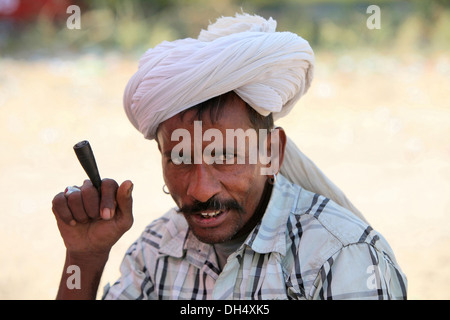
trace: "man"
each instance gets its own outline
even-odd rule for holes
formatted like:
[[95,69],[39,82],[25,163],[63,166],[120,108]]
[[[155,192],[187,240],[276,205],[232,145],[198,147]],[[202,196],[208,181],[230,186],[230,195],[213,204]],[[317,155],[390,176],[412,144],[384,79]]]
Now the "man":
[[[105,288],[104,299],[406,299],[406,280],[389,246],[380,234],[373,230],[337,187],[328,180],[314,164],[299,151],[281,128],[274,126],[274,119],[286,115],[311,84],[314,60],[313,52],[305,40],[290,32],[275,32],[275,20],[242,14],[235,17],[222,18],[201,32],[199,38],[165,42],[148,51],[141,59],[139,69],[129,82],[124,95],[125,110],[131,122],[148,139],[156,139],[161,156],[166,192],[171,194],[177,206],[149,225],[127,252],[121,266],[122,277],[115,283]],[[81,290],[69,289],[66,284],[68,275],[64,273],[58,293],[60,299],[94,299],[111,247],[132,224],[132,182],[126,181],[119,186],[114,180],[106,179],[102,182],[101,197],[89,181],[56,196],[53,201],[53,211],[67,250],[65,268],[76,264],[81,270]]]

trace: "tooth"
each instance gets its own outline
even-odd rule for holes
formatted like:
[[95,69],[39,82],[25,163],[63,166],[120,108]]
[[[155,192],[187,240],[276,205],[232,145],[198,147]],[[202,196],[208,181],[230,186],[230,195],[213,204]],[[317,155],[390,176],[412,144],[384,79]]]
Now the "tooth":
[[209,212],[202,212],[200,213],[204,218],[213,217],[217,216],[220,212],[220,210],[216,211],[207,213]]

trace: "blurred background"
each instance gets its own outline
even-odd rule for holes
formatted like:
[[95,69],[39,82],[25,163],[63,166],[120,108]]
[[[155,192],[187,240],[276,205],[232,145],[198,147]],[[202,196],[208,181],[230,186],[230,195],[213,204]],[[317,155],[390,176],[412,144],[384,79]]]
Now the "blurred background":
[[[242,11],[277,20],[279,31],[293,31],[309,41],[316,53],[315,79],[310,90],[288,117],[278,123],[307,155],[341,188],[372,224],[390,243],[407,278],[409,299],[449,299],[450,275],[450,138],[450,1],[376,1],[224,0],[86,1],[52,0],[0,0],[0,200],[0,299],[51,299],[55,297],[64,262],[65,250],[51,210],[51,199],[68,185],[80,185],[86,177],[74,154],[72,146],[85,138],[91,142],[102,177],[115,178],[119,183],[130,178],[134,183],[134,226],[114,247],[101,282],[100,297],[106,283],[115,281],[119,275],[119,265],[126,249],[140,234],[145,226],[173,206],[171,198],[162,192],[163,183],[159,154],[155,143],[144,139],[128,121],[122,107],[122,94],[127,81],[136,70],[139,57],[149,48],[163,41],[198,36],[200,30],[221,16],[233,15]],[[369,4],[380,7],[380,29],[369,29],[366,22],[374,12],[366,13]],[[73,29],[72,11],[66,12],[69,5],[77,5],[81,12],[79,29]]]

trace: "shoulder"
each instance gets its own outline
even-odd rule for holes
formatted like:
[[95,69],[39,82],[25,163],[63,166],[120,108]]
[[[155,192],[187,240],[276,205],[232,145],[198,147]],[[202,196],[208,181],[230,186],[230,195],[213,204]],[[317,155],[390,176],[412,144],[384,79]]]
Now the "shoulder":
[[352,243],[359,242],[370,226],[355,214],[324,196],[307,190],[298,185],[291,182],[281,176],[274,190],[269,207],[277,212],[272,214],[279,219],[287,219],[288,229],[293,235],[311,236],[317,235],[334,241],[329,245],[341,247]]
[[399,296],[403,296],[403,289],[406,285],[406,281],[398,266],[393,253],[389,245],[382,235],[351,212],[325,197],[300,188],[296,206],[289,216],[287,227],[287,233],[290,237],[291,252],[295,252],[292,267],[301,270],[303,290],[311,296],[319,294],[324,295],[323,290],[315,291],[319,287],[332,288],[329,279],[333,279],[333,287],[334,297],[346,297],[352,290],[359,295],[367,293],[361,293],[367,286],[368,276],[377,268],[381,268],[387,272],[379,272],[376,276],[380,279],[394,275],[398,278]]
[[333,201],[321,195],[308,191],[304,189],[300,189],[295,206],[288,220],[297,222],[294,226],[291,222],[292,233],[297,234],[301,234],[302,238],[307,237],[316,238],[318,237],[323,238],[330,248],[338,249],[349,245],[363,242],[375,244],[380,236],[370,225],[363,221],[350,211],[340,206]]

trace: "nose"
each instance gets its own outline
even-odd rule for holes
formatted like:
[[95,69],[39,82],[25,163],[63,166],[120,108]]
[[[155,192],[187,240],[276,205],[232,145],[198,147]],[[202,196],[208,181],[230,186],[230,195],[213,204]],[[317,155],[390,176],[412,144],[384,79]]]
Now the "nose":
[[218,180],[214,176],[213,170],[208,164],[203,163],[201,164],[194,164],[192,170],[190,180],[187,191],[187,195],[198,201],[205,202],[215,195],[219,193],[221,188]]

